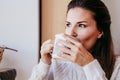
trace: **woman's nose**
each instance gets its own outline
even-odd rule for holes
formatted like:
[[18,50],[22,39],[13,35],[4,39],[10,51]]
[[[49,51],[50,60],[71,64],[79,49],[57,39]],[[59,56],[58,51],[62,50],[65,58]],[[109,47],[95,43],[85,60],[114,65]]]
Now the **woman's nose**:
[[68,35],[75,37],[77,36],[77,33],[75,28],[73,28],[69,29],[68,33],[69,31]]

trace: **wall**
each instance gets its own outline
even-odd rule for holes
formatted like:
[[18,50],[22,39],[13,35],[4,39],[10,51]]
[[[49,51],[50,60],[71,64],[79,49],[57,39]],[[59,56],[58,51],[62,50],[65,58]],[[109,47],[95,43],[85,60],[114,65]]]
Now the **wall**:
[[105,3],[107,6],[109,10],[111,17],[112,21],[111,28],[113,40],[115,49],[116,55],[120,55],[120,40],[119,42],[120,38],[120,25],[119,27],[120,23],[119,20],[120,22],[120,9],[119,11],[120,4],[119,6],[120,0],[102,0],[104,3],[105,1]]
[[33,66],[37,64],[38,58],[38,26],[38,0],[0,0],[0,46],[3,45],[13,48],[18,50],[18,52],[11,51],[9,50],[5,50],[4,53],[3,59],[1,65],[0,63],[0,68],[15,68],[17,71],[17,75],[16,80],[28,80],[28,78],[31,74],[31,73]]
[[65,28],[65,19],[66,15],[67,5],[70,0],[42,0],[42,42],[50,38],[54,38],[54,36],[55,34],[64,32]]

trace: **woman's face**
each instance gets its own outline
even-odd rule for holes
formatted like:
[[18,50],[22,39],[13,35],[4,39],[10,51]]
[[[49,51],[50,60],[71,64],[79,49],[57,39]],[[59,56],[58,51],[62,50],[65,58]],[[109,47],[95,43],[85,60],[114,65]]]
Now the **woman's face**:
[[102,37],[101,36],[101,32],[97,29],[96,22],[93,18],[93,13],[91,11],[81,8],[75,7],[77,8],[73,8],[69,10],[67,14],[66,25],[66,29],[65,33],[69,35],[73,36],[79,40],[83,45],[85,48],[89,50],[92,49],[92,48],[96,42],[98,38]]

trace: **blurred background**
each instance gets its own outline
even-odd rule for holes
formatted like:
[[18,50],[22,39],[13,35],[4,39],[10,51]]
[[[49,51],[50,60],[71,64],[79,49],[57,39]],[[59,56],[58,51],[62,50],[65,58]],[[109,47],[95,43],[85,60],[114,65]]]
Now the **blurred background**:
[[6,49],[4,51],[1,63],[0,64],[0,69],[3,68],[12,68],[16,69],[17,73],[16,80],[28,80],[28,79],[31,74],[32,68],[38,63],[38,59],[39,51],[38,53],[39,47],[39,0],[0,0],[0,46],[8,46],[6,47],[12,48],[18,50],[17,52],[15,51],[10,50]]

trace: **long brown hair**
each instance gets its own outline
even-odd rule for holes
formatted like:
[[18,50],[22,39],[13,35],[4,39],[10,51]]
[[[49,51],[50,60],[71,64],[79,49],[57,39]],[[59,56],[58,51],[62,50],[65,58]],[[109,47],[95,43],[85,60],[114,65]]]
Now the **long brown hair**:
[[93,19],[96,21],[98,30],[101,30],[99,31],[103,32],[103,34],[102,38],[98,39],[95,45],[92,50],[92,53],[91,53],[94,57],[95,58],[98,60],[101,66],[106,74],[106,76],[109,80],[112,74],[115,62],[114,50],[113,47],[113,41],[112,41],[110,29],[111,21],[110,15],[108,10],[104,3],[100,0],[73,0],[68,4],[68,8],[67,12],[72,8],[78,7],[91,11],[93,14],[94,12]]

